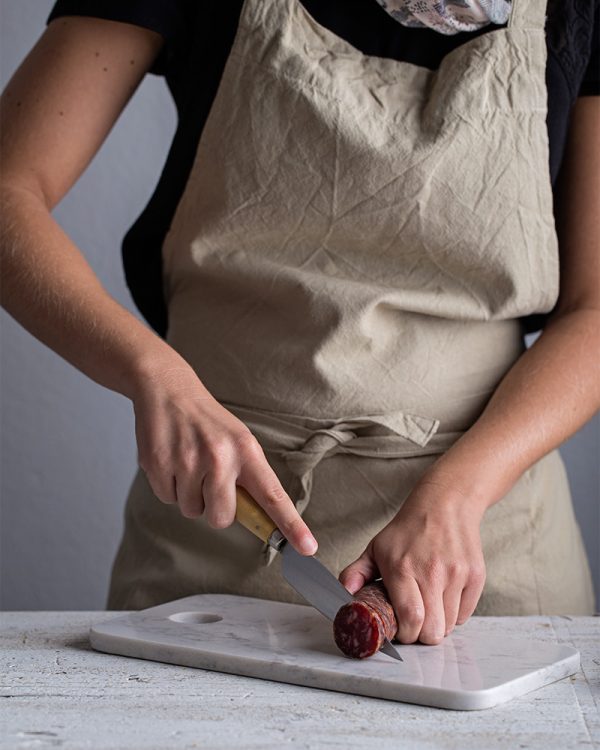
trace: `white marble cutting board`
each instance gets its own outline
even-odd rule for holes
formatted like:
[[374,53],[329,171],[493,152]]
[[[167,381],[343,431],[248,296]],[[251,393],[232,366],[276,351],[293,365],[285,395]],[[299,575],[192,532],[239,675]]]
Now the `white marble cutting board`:
[[374,697],[452,709],[469,710],[488,708],[575,673],[579,668],[579,653],[571,647],[506,636],[500,629],[495,633],[482,629],[477,618],[472,618],[437,646],[397,645],[404,663],[380,653],[365,660],[348,659],[340,653],[333,640],[332,623],[311,607],[222,594],[207,594],[188,597],[144,610],[120,616],[90,628],[90,641],[94,649],[110,653]]

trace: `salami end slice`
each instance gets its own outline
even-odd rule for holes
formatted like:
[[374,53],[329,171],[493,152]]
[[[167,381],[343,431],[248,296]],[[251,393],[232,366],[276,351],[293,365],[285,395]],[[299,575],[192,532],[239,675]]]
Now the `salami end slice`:
[[334,620],[333,628],[336,645],[345,655],[355,658],[363,658],[371,656],[377,652],[383,644],[386,637],[391,640],[395,636],[397,629],[397,622],[383,582],[380,581],[366,585],[355,594],[355,599],[341,607]]

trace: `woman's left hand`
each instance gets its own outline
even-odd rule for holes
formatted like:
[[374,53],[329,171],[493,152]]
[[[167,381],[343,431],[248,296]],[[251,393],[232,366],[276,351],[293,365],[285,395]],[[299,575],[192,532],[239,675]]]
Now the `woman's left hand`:
[[482,591],[485,579],[485,569],[479,529],[483,513],[478,505],[456,490],[424,478],[415,488],[393,520],[374,537],[360,557],[342,571],[338,579],[353,594],[380,574],[386,587],[398,621],[397,639],[403,643],[421,642],[427,644],[437,644],[459,624],[464,623],[474,611]]
[[568,438],[594,415],[600,404],[600,380],[598,376],[600,317],[600,212],[596,209],[600,188],[600,150],[597,145],[600,128],[600,97],[580,96],[573,108],[563,162],[557,182],[555,211],[560,253],[560,297],[540,337],[523,353],[504,376],[480,417],[433,466],[418,484],[392,521],[373,539],[361,556],[340,573],[340,580],[352,594],[380,573],[388,590],[399,624],[397,638],[402,642],[439,643],[445,635],[472,615],[483,588],[485,573],[479,529],[485,510],[502,499],[525,471]]

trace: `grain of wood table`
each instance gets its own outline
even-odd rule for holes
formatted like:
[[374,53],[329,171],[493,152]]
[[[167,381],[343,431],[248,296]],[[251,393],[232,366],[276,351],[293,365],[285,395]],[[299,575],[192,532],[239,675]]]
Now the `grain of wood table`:
[[535,749],[600,748],[600,617],[532,617],[480,618],[496,630],[500,621],[506,633],[572,645],[581,652],[582,670],[577,674],[489,710],[461,712],[418,706],[98,653],[92,650],[87,637],[90,626],[124,612],[12,612],[1,614],[0,669],[1,692],[0,725],[0,747],[21,750],[28,748],[131,748],[276,749],[290,747],[309,750],[321,748],[431,749],[488,750],[496,748]]

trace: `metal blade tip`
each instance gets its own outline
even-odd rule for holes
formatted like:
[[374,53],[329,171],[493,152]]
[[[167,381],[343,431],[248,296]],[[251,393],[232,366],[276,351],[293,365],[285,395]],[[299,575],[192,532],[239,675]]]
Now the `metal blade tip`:
[[401,661],[403,661],[403,659],[394,647],[390,641],[386,638],[383,645],[381,646],[380,651],[391,657]]

